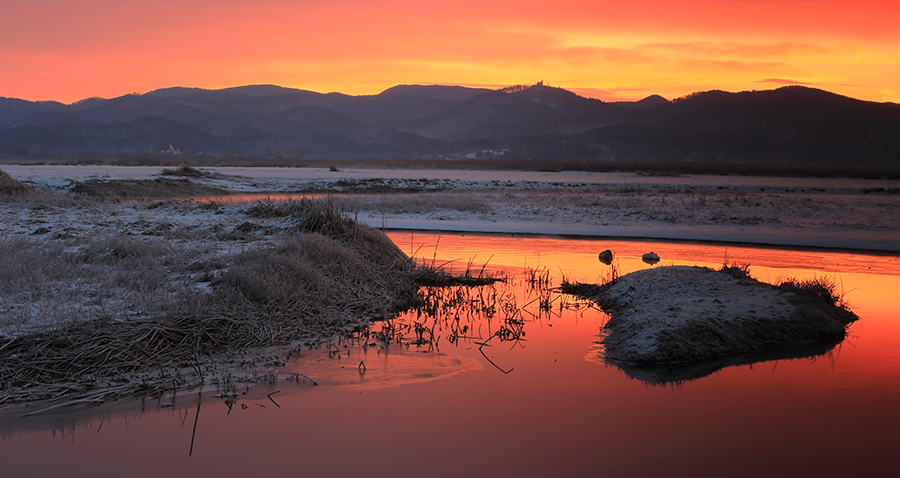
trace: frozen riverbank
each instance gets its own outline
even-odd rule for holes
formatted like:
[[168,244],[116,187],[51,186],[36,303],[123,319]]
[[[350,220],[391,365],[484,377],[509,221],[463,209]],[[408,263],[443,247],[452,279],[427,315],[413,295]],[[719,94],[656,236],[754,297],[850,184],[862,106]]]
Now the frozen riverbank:
[[[816,247],[895,252],[900,252],[900,181],[880,180],[719,176],[645,176],[627,173],[608,173],[400,170],[359,170],[337,171],[296,168],[201,168],[206,176],[189,178],[200,186],[244,193],[350,194],[354,196],[335,198],[337,205],[371,226],[384,228],[465,232],[491,232],[712,241],[801,247]],[[61,191],[70,190],[77,181],[146,180],[160,177],[161,167],[85,166],[12,166],[3,167],[14,177],[34,185]]]
[[799,247],[809,247],[889,252],[900,252],[900,237],[893,235],[874,235],[866,231],[851,231],[830,229],[826,227],[797,230],[785,228],[761,228],[753,226],[730,225],[726,227],[719,225],[674,226],[663,228],[649,224],[631,226],[625,225],[569,224],[534,221],[498,221],[471,219],[467,220],[442,220],[394,217],[384,218],[372,215],[360,215],[357,220],[376,228],[458,232],[529,234],[544,235],[557,235],[587,237],[604,237],[704,241],[728,243]]

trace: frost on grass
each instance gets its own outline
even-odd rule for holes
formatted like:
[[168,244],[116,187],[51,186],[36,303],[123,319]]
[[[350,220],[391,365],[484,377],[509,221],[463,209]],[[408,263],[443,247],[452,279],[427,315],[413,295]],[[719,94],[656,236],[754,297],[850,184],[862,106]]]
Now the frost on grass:
[[354,222],[325,201],[304,200],[292,203],[224,206],[173,201],[123,204],[85,199],[58,202],[49,193],[24,191],[0,200],[0,269],[0,304],[5,313],[0,319],[0,405],[74,395],[95,397],[98,402],[122,396],[154,394],[216,381],[238,354],[248,357],[265,347],[308,348],[346,331],[346,327],[401,311],[416,299],[415,271],[409,258],[380,232]]
[[759,282],[746,274],[746,269],[727,267],[718,271],[703,267],[671,266],[643,270],[624,275],[607,286],[593,291],[593,297],[611,317],[604,328],[603,355],[606,360],[619,366],[632,376],[656,383],[698,378],[728,365],[779,358],[792,358],[823,353],[845,338],[847,326],[858,318],[836,298],[832,285],[822,280],[802,282],[789,281],[776,286]]

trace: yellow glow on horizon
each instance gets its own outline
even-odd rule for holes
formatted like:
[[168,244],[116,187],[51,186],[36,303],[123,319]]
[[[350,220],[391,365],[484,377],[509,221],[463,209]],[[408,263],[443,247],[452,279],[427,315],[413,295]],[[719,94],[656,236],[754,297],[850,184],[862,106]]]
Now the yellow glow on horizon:
[[654,93],[670,98],[710,89],[737,91],[781,86],[766,79],[784,79],[867,100],[900,102],[896,78],[900,67],[900,37],[895,32],[896,4],[886,0],[781,0],[777,2],[752,0],[635,0],[631,2],[560,0],[551,7],[535,0],[461,0],[453,5],[403,0],[357,0],[294,2],[285,0],[260,0],[251,4],[234,0],[158,1],[151,8],[139,0],[40,0],[12,5],[0,19],[0,96],[70,102],[93,96],[110,97],[174,86],[214,88],[248,84],[270,84],[316,91],[337,91],[352,95],[375,94],[399,83],[511,85],[544,81],[552,85],[619,99],[639,99]]

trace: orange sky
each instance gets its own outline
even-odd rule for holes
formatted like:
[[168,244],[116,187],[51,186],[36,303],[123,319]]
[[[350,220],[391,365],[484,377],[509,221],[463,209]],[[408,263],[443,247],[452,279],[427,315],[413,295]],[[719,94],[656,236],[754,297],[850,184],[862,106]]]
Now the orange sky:
[[547,1],[465,0],[433,2],[422,0],[117,0],[0,0],[0,96],[69,102],[93,96],[109,97],[173,86],[216,88],[253,84],[273,84],[322,92],[337,91],[350,94],[374,94],[397,84],[462,84],[494,87],[540,81],[606,100],[637,99],[656,93],[671,98],[702,90],[768,89],[797,82],[862,99],[900,102],[900,4],[895,0],[613,0],[563,0]]

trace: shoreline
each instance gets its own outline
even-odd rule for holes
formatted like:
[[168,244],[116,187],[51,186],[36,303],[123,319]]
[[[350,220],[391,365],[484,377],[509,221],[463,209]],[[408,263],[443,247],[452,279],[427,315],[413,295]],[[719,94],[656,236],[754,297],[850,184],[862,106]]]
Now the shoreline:
[[380,217],[358,215],[357,220],[374,228],[387,231],[411,231],[480,234],[501,234],[575,238],[584,239],[607,239],[710,243],[788,249],[808,249],[841,252],[851,252],[875,255],[900,256],[900,240],[896,241],[885,239],[809,236],[779,233],[762,233],[743,230],[725,230],[711,226],[707,228],[676,228],[663,230],[637,226],[580,226],[574,225],[561,229],[555,223],[494,223],[483,221],[455,221],[425,220],[406,218],[387,218],[383,225]]
[[[334,171],[327,168],[287,167],[197,166],[197,170],[213,172],[236,178],[267,179],[286,179],[308,181],[339,179],[372,179],[377,178],[403,180],[424,178],[453,181],[487,181],[590,184],[625,184],[701,186],[718,185],[746,188],[766,187],[771,188],[883,188],[900,187],[900,180],[885,179],[829,178],[803,177],[678,174],[680,175],[646,174],[631,172],[529,171],[450,169],[376,169],[350,168]],[[40,179],[146,179],[157,177],[162,170],[175,168],[171,166],[68,165],[31,165],[10,163],[0,165],[0,169],[17,180]]]
[[[890,180],[732,176],[651,176],[634,173],[350,169],[337,171],[319,168],[255,167],[200,167],[198,176],[184,176],[197,190],[218,189],[234,194],[326,196],[334,200],[338,208],[373,228],[460,233],[486,233],[708,242],[779,247],[812,248],[900,255],[900,181]],[[14,178],[51,191],[71,194],[76,182],[154,181],[160,178],[180,178],[178,174],[162,176],[163,166],[61,165],[5,165],[0,168]],[[124,197],[129,203],[139,197]]]

